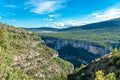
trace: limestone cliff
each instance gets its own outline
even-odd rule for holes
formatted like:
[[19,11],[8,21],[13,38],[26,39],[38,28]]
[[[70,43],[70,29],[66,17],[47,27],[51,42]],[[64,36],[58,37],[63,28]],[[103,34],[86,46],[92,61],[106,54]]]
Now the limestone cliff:
[[[45,41],[46,45],[58,51],[59,52],[59,56],[66,60],[67,60],[73,63],[75,65],[73,66],[79,67],[80,63],[82,63],[86,64],[98,57],[102,56],[110,52],[111,51],[101,46],[94,45],[94,44],[89,42],[80,40],[81,41],[77,40],[63,39],[62,39],[50,37],[45,37],[45,36],[41,38]],[[79,63],[76,63],[77,62]]]

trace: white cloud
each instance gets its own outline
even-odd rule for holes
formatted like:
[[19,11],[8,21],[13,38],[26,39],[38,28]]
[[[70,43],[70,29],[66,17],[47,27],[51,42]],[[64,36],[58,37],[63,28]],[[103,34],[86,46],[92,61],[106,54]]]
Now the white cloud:
[[97,11],[87,15],[85,15],[81,17],[82,16],[78,17],[76,17],[69,19],[71,18],[66,19],[63,21],[59,22],[55,22],[53,23],[55,27],[59,27],[62,28],[60,27],[64,28],[63,27],[78,26],[92,23],[104,21],[116,18],[120,18],[120,4],[118,4],[114,6],[105,10]]
[[53,22],[52,26],[55,27],[60,28],[64,28],[65,26],[66,25],[62,22]]
[[30,1],[25,3],[26,7],[27,5],[26,9],[30,9],[31,12],[38,13],[39,14],[50,13],[60,9],[64,7],[65,5],[62,4],[66,2],[66,0],[62,1],[63,0],[32,0]]
[[120,16],[120,9],[114,8],[112,8],[104,12],[93,13],[91,16],[95,17],[92,19],[95,19],[99,21],[99,20],[102,21],[111,19],[115,18],[119,18]]
[[58,18],[62,15],[60,14],[50,14],[49,17],[52,18]]
[[1,19],[2,19],[1,15],[0,18]]
[[53,18],[44,18],[41,20],[50,22],[54,20]]
[[89,23],[100,22],[100,21],[104,21],[116,18],[120,18],[120,4],[118,4],[112,7],[102,11],[98,11],[87,16],[86,19]]
[[87,21],[83,21],[73,20],[63,20],[65,21],[57,22],[53,22],[52,25],[57,28],[64,28],[72,26],[76,26],[88,24],[88,22]]

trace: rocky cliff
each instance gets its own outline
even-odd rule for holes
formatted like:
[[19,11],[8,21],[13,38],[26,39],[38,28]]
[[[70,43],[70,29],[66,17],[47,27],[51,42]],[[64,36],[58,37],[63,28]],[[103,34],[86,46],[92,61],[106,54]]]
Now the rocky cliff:
[[110,52],[111,51],[103,47],[95,45],[92,43],[85,41],[79,40],[81,41],[77,40],[64,39],[60,39],[51,37],[45,37],[45,36],[41,38],[45,41],[46,45],[58,51],[59,53],[59,57],[63,58],[64,59],[69,61],[74,64],[75,67],[79,67],[81,63],[82,63],[86,64],[90,62],[96,58],[106,54]]

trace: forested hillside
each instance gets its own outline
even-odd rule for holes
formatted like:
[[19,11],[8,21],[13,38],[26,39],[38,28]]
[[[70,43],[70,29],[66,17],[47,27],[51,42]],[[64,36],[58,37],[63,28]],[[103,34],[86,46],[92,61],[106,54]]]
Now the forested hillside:
[[74,73],[69,75],[68,78],[68,80],[120,80],[120,49],[116,49],[116,47],[113,52],[109,54],[97,59],[93,61],[89,64],[85,66],[86,65],[82,65],[81,68],[77,69]]
[[71,63],[65,61],[59,58],[58,57],[58,53],[55,51],[51,49],[46,46],[45,45],[43,41],[35,34],[29,31],[23,30],[24,29],[15,28],[12,26],[11,26],[4,24],[1,23],[0,26],[0,66],[0,79],[3,80],[64,80],[67,78],[67,74],[72,72],[73,71],[73,67]]

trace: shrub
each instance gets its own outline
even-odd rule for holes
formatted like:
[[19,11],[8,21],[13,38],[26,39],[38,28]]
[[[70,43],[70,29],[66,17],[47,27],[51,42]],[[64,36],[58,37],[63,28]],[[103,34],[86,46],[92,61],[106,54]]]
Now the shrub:
[[103,74],[105,73],[101,70],[99,70],[96,72],[96,76],[95,80],[116,80],[116,76],[114,72],[110,73],[109,73],[106,75]]

